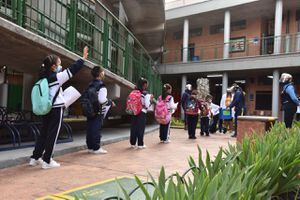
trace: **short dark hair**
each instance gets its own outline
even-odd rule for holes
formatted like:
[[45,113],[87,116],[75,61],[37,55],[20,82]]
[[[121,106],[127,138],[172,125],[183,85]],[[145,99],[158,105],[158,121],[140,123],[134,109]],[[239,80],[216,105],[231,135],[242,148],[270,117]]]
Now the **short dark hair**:
[[103,68],[99,66],[94,66],[94,67],[91,71],[91,76],[92,74],[93,78],[95,78],[99,77],[100,73],[104,72],[103,71]]

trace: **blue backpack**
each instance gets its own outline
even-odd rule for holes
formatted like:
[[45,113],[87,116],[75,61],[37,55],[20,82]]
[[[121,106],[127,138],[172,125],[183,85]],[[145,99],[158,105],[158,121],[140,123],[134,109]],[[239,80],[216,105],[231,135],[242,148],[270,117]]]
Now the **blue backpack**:
[[51,100],[49,92],[49,86],[47,78],[44,78],[35,83],[32,89],[31,93],[32,109],[34,114],[39,115],[45,115],[49,113],[52,108],[52,105],[59,93],[59,89],[57,92],[55,96],[51,102]]

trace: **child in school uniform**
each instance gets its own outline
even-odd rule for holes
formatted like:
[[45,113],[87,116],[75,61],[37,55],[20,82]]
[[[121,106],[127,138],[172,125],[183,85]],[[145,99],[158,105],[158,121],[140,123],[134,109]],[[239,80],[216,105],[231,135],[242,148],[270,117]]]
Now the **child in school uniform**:
[[141,112],[140,113],[136,115],[132,115],[131,124],[130,137],[130,141],[131,147],[140,149],[144,149],[147,147],[144,143],[144,135],[146,124],[146,119],[147,111],[151,105],[151,101],[153,97],[152,95],[147,93],[148,86],[148,82],[145,78],[141,77],[138,81],[136,86],[136,90],[138,90],[141,94],[141,99],[140,99],[142,106]]
[[207,136],[209,136],[209,120],[211,113],[209,107],[208,98],[210,97],[208,96],[204,99],[206,100],[202,102],[200,106],[200,135],[203,136],[205,132],[206,137]]
[[101,144],[101,132],[103,121],[107,112],[106,109],[108,109],[112,106],[115,106],[114,102],[107,98],[107,90],[104,83],[103,82],[105,76],[105,72],[104,71],[101,67],[97,66],[96,66],[91,70],[91,74],[94,80],[90,83],[89,88],[93,89],[94,88],[97,92],[97,101],[98,105],[94,105],[97,109],[97,113],[92,117],[87,117],[87,130],[86,141],[89,153],[100,154],[105,154],[108,152],[100,146]]
[[197,90],[193,90],[190,96],[188,97],[186,105],[186,110],[185,110],[187,118],[188,127],[188,131],[189,139],[196,139],[195,132],[196,134],[196,128],[198,120],[199,114],[199,106],[201,105],[197,98]]
[[174,103],[174,99],[171,95],[172,91],[172,86],[169,84],[164,84],[163,89],[162,95],[159,98],[158,102],[162,101],[166,101],[166,105],[168,110],[168,114],[170,119],[167,120],[170,121],[166,124],[164,124],[160,123],[160,135],[159,135],[161,143],[169,143],[171,142],[169,136],[170,138],[170,125],[171,115],[173,114],[177,107],[177,103]]
[[47,78],[49,85],[50,96],[53,103],[51,111],[47,114],[43,116],[42,121],[42,129],[41,133],[38,138],[32,155],[30,160],[29,165],[34,166],[41,164],[43,169],[47,169],[51,168],[60,167],[59,163],[52,159],[53,152],[54,150],[58,135],[60,131],[63,118],[63,113],[65,105],[65,102],[61,86],[81,70],[84,65],[84,61],[88,56],[88,49],[86,46],[83,51],[83,58],[78,60],[68,68],[62,71],[61,60],[58,56],[52,55],[47,56],[44,60],[40,72],[40,79]]

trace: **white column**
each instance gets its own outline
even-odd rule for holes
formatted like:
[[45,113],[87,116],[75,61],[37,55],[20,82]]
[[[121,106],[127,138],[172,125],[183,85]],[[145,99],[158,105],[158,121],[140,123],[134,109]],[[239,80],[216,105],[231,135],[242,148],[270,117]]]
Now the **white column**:
[[272,116],[274,117],[278,117],[279,99],[279,70],[274,70],[273,73],[273,78],[272,95]]
[[225,59],[229,58],[230,38],[230,27],[231,19],[230,21],[231,15],[230,17],[230,12],[228,9],[225,13],[224,22],[224,45],[223,58]]
[[182,59],[183,57],[183,62],[187,62],[188,60],[188,51],[189,35],[189,20],[187,19],[184,20],[183,35],[183,52]]
[[[181,97],[183,93],[184,93],[186,84],[187,84],[187,79],[186,75],[183,75],[182,77],[181,92]],[[181,105],[180,104],[181,110],[181,118],[183,121],[184,117],[184,111]]]
[[281,40],[282,26],[283,8],[283,4],[282,0],[276,0],[275,17],[275,26],[274,37],[275,35],[274,42],[274,54],[276,54],[280,53],[281,47]]
[[223,74],[222,81],[222,95],[225,94],[228,87],[228,73],[224,72]]

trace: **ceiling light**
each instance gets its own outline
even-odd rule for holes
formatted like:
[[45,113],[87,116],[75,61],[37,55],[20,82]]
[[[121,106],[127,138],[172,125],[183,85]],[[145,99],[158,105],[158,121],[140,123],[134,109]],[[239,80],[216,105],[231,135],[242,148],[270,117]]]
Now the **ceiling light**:
[[224,76],[221,74],[210,74],[212,75],[207,75],[207,78],[222,77]]

